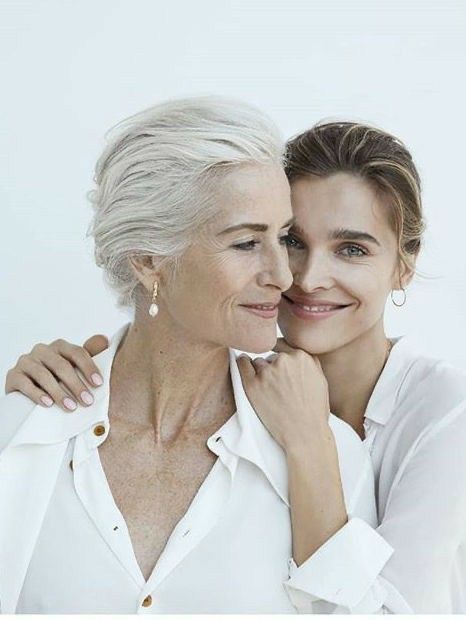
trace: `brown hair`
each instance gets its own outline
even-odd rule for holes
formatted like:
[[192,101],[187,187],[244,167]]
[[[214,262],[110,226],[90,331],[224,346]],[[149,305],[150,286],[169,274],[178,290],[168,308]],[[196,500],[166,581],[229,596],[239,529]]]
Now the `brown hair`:
[[312,175],[324,177],[340,172],[352,173],[369,182],[380,197],[385,200],[390,209],[389,217],[398,239],[399,258],[409,269],[414,270],[415,260],[421,246],[421,239],[425,226],[422,210],[420,178],[411,155],[405,145],[397,138],[377,128],[362,124],[349,122],[320,123],[289,141],[286,148],[285,171],[291,184],[295,179]]

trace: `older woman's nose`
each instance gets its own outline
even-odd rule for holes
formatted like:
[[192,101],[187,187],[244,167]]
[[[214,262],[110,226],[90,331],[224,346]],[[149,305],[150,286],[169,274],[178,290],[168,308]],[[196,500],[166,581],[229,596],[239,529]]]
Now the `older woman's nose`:
[[262,286],[272,285],[281,290],[284,291],[290,288],[293,282],[293,277],[289,265],[287,252],[281,247],[272,252],[259,276],[259,284]]

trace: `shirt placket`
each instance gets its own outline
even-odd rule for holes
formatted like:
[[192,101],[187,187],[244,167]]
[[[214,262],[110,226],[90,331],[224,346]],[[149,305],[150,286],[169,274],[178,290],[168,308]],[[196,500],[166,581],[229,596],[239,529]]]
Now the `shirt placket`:
[[[228,506],[231,496],[233,484],[238,458],[227,450],[223,444],[219,434],[208,439],[207,446],[219,457],[201,486],[185,515],[179,522],[172,533],[167,544],[142,592],[137,611],[138,614],[150,614],[157,613],[159,604],[157,596],[157,590],[160,585],[195,547],[203,540],[214,527]],[[198,570],[203,570],[201,565]]]
[[367,418],[365,418],[363,423],[364,427],[365,437],[363,444],[369,453],[370,455],[373,452],[375,439],[379,425],[375,423],[371,420]]
[[136,559],[128,530],[122,514],[116,505],[98,455],[98,446],[106,439],[109,429],[108,421],[98,423],[77,437],[73,454],[72,467],[74,475],[74,483],[77,494],[92,521],[112,552],[131,578],[140,590],[144,587],[145,581]]

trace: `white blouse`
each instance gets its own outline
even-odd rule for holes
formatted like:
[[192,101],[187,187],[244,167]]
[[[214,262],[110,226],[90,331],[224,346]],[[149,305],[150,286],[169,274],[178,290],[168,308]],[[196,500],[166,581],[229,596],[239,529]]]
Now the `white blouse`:
[[[294,585],[300,589],[303,597],[301,610],[317,613],[466,613],[466,374],[441,361],[418,355],[404,337],[396,342],[369,402],[365,417],[366,438],[364,444],[371,453],[376,481],[376,496],[379,526],[375,529],[360,520],[357,541],[350,532],[351,525],[345,525],[299,568],[299,578],[293,577]],[[393,549],[393,553],[386,563],[381,563],[377,574],[371,573],[374,559],[378,554],[377,540],[387,542]],[[322,600],[312,599],[312,584],[321,574],[326,562],[325,590],[314,591]]]
[[[104,378],[104,386],[95,392],[95,404],[74,414],[65,414],[56,407],[44,410],[16,392],[0,400],[0,606],[3,613],[283,613],[318,610],[320,604],[335,609],[334,602],[359,602],[365,588],[371,589],[393,549],[372,528],[377,527],[372,466],[368,453],[354,430],[333,415],[329,422],[335,437],[349,522],[342,528],[344,544],[330,561],[324,547],[297,569],[292,560],[292,544],[285,455],[257,417],[243,391],[235,355],[231,350],[230,368],[237,411],[206,443],[218,458],[183,517],[176,526],[149,579],[145,580],[137,563],[126,524],[112,496],[97,450],[109,433],[108,407],[110,366],[118,344],[128,326],[124,326],[111,341],[110,347],[96,358]],[[338,547],[339,534],[325,548]],[[353,595],[351,584],[357,585]]]

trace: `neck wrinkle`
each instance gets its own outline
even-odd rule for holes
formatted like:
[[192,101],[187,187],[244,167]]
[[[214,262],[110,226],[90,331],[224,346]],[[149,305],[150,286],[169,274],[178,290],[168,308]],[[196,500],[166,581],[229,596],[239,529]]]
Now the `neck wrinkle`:
[[186,436],[202,432],[226,421],[234,411],[234,400],[229,369],[229,351],[227,347],[199,341],[194,338],[188,338],[186,333],[180,334],[176,327],[150,317],[141,319],[137,316],[119,347],[113,362],[110,383],[110,411],[113,418],[140,430],[152,427],[155,443],[171,442]]

